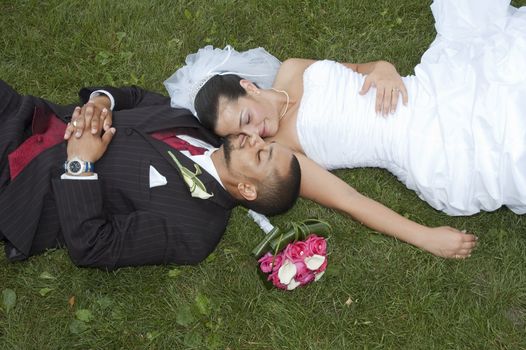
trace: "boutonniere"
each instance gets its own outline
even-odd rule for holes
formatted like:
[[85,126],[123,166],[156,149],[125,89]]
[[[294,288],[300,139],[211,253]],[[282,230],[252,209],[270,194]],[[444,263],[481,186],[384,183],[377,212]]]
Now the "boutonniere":
[[203,199],[207,199],[213,197],[213,193],[208,193],[205,186],[201,180],[196,176],[202,174],[201,167],[200,169],[199,165],[194,163],[195,172],[193,172],[183,166],[171,151],[168,151],[168,153],[175,162],[183,177],[183,178],[189,189],[192,197]]

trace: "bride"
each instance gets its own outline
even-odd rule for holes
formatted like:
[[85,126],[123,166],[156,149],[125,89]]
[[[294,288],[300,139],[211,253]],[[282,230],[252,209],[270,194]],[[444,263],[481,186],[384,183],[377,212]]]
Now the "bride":
[[[526,212],[526,18],[526,8],[515,9],[503,0],[466,1],[436,0],[432,6],[438,35],[412,76],[400,78],[393,66],[386,62],[354,64],[298,59],[289,59],[282,64],[262,49],[251,50],[243,53],[206,48],[187,58],[187,64],[165,82],[172,99],[172,104],[193,110],[201,121],[220,135],[240,133],[253,133],[288,146],[296,152],[305,155],[325,169],[364,167],[384,167],[432,206],[451,215],[470,215],[482,210],[490,211],[505,205],[518,214]],[[448,227],[428,228],[407,220],[378,203],[361,195],[349,186],[305,157],[301,157],[302,175],[302,195],[326,206],[344,211],[375,230],[394,236],[440,256],[461,258],[469,256],[477,237]],[[376,97],[367,92],[372,84],[376,89]],[[191,87],[190,97],[181,93]],[[405,105],[397,104],[401,96]]]

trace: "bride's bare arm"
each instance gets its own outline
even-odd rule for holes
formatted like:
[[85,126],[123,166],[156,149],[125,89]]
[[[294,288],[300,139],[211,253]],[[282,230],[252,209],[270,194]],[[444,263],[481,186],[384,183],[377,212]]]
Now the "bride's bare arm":
[[450,227],[442,227],[430,228],[407,219],[381,204],[361,194],[339,178],[319,166],[314,162],[301,154],[297,154],[302,170],[301,190],[300,195],[305,198],[310,199],[324,206],[344,212],[363,224],[377,231],[396,238],[439,256],[447,258],[462,258],[469,257],[477,239],[474,235],[467,234]]
[[[359,73],[366,75],[365,81],[360,91],[362,95],[366,94],[373,85],[376,89],[376,112],[386,115],[395,111],[397,107],[399,96],[402,95],[403,104],[407,105],[408,101],[408,96],[406,88],[394,65],[386,61],[374,61],[376,62],[363,63],[359,64],[353,63],[341,63],[345,66]],[[291,58],[284,61],[280,67],[274,82],[274,88],[289,90],[292,89],[298,89],[297,85],[302,83],[302,77],[305,70],[316,61],[308,59]]]

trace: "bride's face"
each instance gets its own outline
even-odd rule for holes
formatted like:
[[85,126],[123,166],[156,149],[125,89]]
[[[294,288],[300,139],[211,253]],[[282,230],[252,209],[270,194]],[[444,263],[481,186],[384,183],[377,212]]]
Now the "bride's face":
[[273,136],[277,133],[279,125],[279,118],[276,114],[275,109],[271,108],[271,104],[266,99],[263,93],[249,93],[245,96],[241,97],[236,100],[229,100],[222,97],[219,102],[218,109],[218,122],[215,130],[216,134],[223,136],[241,134],[247,134],[245,135],[255,134],[262,138]]

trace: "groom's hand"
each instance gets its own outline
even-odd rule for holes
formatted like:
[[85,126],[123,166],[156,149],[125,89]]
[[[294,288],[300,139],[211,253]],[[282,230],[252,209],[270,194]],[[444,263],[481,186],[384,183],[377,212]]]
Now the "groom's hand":
[[99,95],[89,100],[80,110],[80,114],[76,117],[72,116],[71,123],[69,123],[65,131],[64,138],[66,141],[73,135],[78,138],[81,137],[85,129],[90,131],[93,134],[100,132],[101,126],[104,131],[108,131],[112,124],[111,102],[107,96],[103,95]]
[[[102,134],[102,130],[99,128],[96,133],[89,132],[90,124],[85,123],[85,129],[80,137],[71,137],[68,141],[67,150],[68,160],[77,157],[85,161],[95,162],[101,158],[105,152],[115,133],[116,129],[112,127]],[[72,121],[84,118],[81,117],[82,109],[77,106],[72,116]]]

